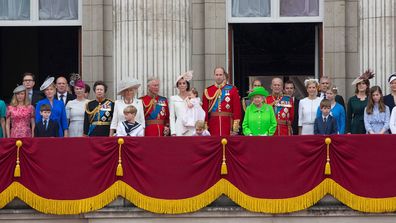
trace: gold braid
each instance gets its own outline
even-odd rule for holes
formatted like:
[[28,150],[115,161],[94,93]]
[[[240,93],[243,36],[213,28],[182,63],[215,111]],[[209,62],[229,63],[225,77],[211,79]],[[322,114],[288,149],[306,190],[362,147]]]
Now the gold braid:
[[[91,111],[88,110],[88,104],[93,101],[95,100],[91,100],[90,102],[86,103],[85,110],[85,112],[89,115],[90,119],[90,122],[93,122],[93,117],[94,119],[93,115],[99,112],[100,110],[101,105],[99,103],[98,106],[94,107],[96,108]],[[109,100],[105,102],[104,105],[106,105],[112,102],[112,101],[108,99]]]
[[[222,92],[221,90],[226,84],[225,82],[220,85],[216,85],[218,88],[213,96],[214,97],[210,97],[208,93],[207,89],[205,89],[204,94],[206,98],[207,98],[209,102],[212,101],[220,96],[221,96]],[[209,107],[208,112],[210,112],[213,108],[215,104],[214,101]]]
[[152,107],[155,103],[155,99],[153,98],[152,97],[148,105],[145,104],[143,100],[142,101],[145,108],[147,108],[145,113],[144,116],[146,117]]

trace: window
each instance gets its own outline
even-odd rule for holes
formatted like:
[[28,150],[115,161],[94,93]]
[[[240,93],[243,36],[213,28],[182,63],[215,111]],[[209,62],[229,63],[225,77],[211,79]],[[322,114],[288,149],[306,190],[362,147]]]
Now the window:
[[0,0],[0,26],[49,26],[53,25],[72,26],[81,25],[82,0]]
[[232,0],[232,16],[235,17],[266,17],[271,16],[270,11],[271,13],[270,4],[270,0]]
[[323,22],[323,0],[229,0],[227,6],[228,22],[232,23],[282,23],[317,22]]
[[30,18],[30,4],[29,0],[0,0],[0,20],[29,20]]

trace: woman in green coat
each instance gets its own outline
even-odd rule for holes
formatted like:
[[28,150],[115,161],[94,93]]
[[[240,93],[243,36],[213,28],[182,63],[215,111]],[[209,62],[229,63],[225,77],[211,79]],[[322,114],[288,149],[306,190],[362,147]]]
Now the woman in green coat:
[[276,129],[277,123],[275,115],[272,107],[265,103],[265,98],[270,94],[262,87],[255,87],[252,91],[248,96],[251,103],[246,109],[244,120],[242,125],[243,129],[243,134],[249,136],[270,136],[274,135]]

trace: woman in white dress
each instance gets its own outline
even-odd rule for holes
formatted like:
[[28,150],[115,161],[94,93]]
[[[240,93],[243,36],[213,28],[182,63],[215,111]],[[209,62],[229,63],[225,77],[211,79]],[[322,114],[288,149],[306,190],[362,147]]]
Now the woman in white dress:
[[170,124],[171,136],[192,136],[195,129],[194,126],[185,126],[183,123],[183,118],[187,112],[189,96],[190,96],[190,84],[189,82],[192,78],[192,70],[179,76],[176,81],[176,86],[179,92],[177,95],[171,96],[169,102]]
[[81,80],[77,80],[74,85],[74,91],[76,95],[76,99],[69,101],[66,105],[66,115],[69,122],[69,137],[79,137],[83,136],[84,116],[85,110],[85,106],[86,104],[89,100],[85,98],[85,83]]
[[307,90],[308,95],[309,96],[305,98],[301,100],[300,99],[299,108],[299,120],[298,118],[299,134],[302,135],[313,135],[314,133],[314,123],[319,105],[320,105],[321,99],[320,97],[317,97],[319,84],[318,80],[314,79],[308,79],[304,81],[304,83]]
[[143,104],[141,100],[136,97],[137,90],[141,85],[136,78],[129,78],[121,81],[118,85],[118,92],[117,90],[118,95],[121,95],[122,99],[115,101],[114,111],[113,116],[110,127],[110,136],[113,136],[115,133],[118,125],[121,125],[125,119],[123,111],[127,106],[132,105],[137,109],[136,120],[139,124],[141,124],[144,129],[145,127],[145,119],[144,115]]

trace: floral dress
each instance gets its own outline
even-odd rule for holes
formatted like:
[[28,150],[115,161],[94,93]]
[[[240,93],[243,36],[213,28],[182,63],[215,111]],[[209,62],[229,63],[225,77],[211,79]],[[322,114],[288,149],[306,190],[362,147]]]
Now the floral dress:
[[34,116],[34,108],[31,104],[27,106],[8,106],[7,110],[7,114],[6,117],[11,119],[11,127],[10,136],[11,138],[32,137],[31,120]]

